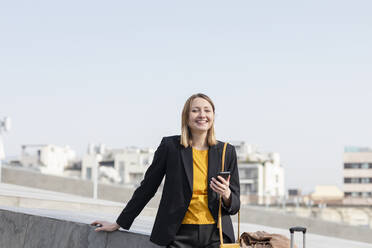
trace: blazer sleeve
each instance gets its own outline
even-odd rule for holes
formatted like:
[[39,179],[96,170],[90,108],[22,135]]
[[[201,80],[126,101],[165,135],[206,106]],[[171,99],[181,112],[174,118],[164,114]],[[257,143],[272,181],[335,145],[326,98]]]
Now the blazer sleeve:
[[167,155],[166,142],[164,137],[159,146],[155,152],[153,160],[146,172],[144,178],[141,182],[139,187],[135,190],[132,197],[127,204],[117,219],[116,223],[125,229],[129,229],[131,226],[134,220],[140,213],[146,205],[155,194],[165,174],[166,166],[166,159]]
[[223,208],[228,214],[233,215],[234,215],[239,211],[240,207],[240,188],[239,175],[237,161],[237,157],[235,147],[231,145],[231,150],[228,162],[228,166],[227,170],[229,170],[231,175],[230,180],[231,200],[231,205],[228,207],[223,204]]

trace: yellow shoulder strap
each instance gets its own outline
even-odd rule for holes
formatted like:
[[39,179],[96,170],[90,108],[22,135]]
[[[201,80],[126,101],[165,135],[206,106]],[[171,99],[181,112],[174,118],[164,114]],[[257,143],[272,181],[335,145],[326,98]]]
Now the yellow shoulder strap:
[[[223,245],[222,223],[221,206],[222,202],[222,198],[220,195],[219,201],[219,205],[218,220],[218,224],[220,239],[220,244]],[[222,164],[221,171],[224,171],[224,167],[226,148],[228,143],[227,142],[225,143],[224,144],[222,156]],[[238,234],[237,238],[239,243],[240,243],[240,211],[239,209],[238,216]]]

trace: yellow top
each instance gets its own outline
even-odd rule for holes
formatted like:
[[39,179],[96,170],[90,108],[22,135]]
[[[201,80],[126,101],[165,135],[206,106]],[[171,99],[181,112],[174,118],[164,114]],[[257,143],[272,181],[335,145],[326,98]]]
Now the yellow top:
[[214,224],[215,221],[209,210],[208,205],[208,195],[207,191],[208,187],[207,177],[208,173],[208,150],[199,150],[192,148],[193,160],[193,191],[192,198],[189,205],[188,209],[182,222],[182,224]]

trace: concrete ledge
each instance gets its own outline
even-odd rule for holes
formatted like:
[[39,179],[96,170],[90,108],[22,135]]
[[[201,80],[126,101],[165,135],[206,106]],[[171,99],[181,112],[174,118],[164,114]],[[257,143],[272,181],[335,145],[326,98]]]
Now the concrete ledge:
[[118,231],[110,233],[104,232],[95,232],[93,227],[87,224],[61,220],[52,218],[27,214],[0,209],[0,247],[13,248],[102,248],[113,248],[122,247],[124,243],[126,247],[137,248],[152,248],[161,247],[149,242],[149,235],[126,231]]
[[[83,200],[78,201],[58,200],[51,200],[39,198],[24,197],[18,196],[4,196],[0,195],[0,201],[1,205],[6,206],[18,207],[47,209],[60,210],[78,211],[99,212],[103,213],[119,215],[125,205],[120,203],[111,202],[106,204],[92,202],[88,202]],[[141,214],[147,216],[155,216],[157,209],[151,208],[144,208]]]
[[[130,232],[126,231],[119,231],[111,233],[99,232],[94,232],[94,228],[89,225],[93,220],[100,219],[109,221],[113,221],[116,217],[99,213],[93,213],[69,211],[21,208],[0,206],[0,248],[22,248],[26,247],[49,248],[60,247],[73,248],[77,247],[86,248],[149,247],[155,248],[159,247],[149,241],[149,235],[154,221],[153,217],[143,216],[139,216],[134,222]],[[370,248],[372,244],[336,238],[309,233],[307,236],[307,243],[309,247],[316,248],[334,247],[341,248],[348,248],[352,247],[365,248]],[[241,227],[243,231],[254,231],[263,230],[268,232],[282,234],[289,237],[289,230],[247,223],[242,223]],[[300,236],[297,236],[296,243],[301,243]]]
[[[2,166],[2,183],[5,183],[46,190],[76,195],[84,197],[93,197],[93,185],[92,181],[65,177],[38,173],[22,168],[17,168]],[[128,202],[132,197],[134,190],[133,188],[127,188],[119,185],[115,185],[99,183],[98,186],[98,198],[104,200],[120,202]],[[160,202],[161,194],[156,194],[147,205],[148,207],[157,208]],[[29,179],[33,177],[33,181]]]
[[[87,198],[83,200],[71,195],[61,196],[56,197],[56,193],[49,193],[44,197],[40,196],[41,194],[32,193],[23,195],[14,195],[14,191],[7,194],[0,195],[0,204],[17,207],[40,208],[44,208],[60,210],[69,210],[89,212],[97,212],[118,215],[125,205],[118,202],[126,202],[133,195],[133,189],[129,189],[117,186],[103,185],[99,185],[101,200],[119,201],[114,203],[101,203],[90,201]],[[318,219],[304,218],[287,214],[269,211],[253,207],[243,207],[241,211],[241,218],[242,222],[286,229],[292,226],[302,225],[307,227],[309,232],[329,237],[333,237],[358,241],[372,243],[372,229],[324,221]],[[90,195],[91,191],[91,183],[87,181],[39,174],[19,169],[3,168],[3,179],[9,183],[50,190],[53,189],[63,190],[64,193],[84,195]],[[142,212],[141,214],[145,216],[155,216],[160,196],[156,195]],[[31,184],[30,177],[35,178]],[[80,189],[81,191],[77,191],[73,189]]]

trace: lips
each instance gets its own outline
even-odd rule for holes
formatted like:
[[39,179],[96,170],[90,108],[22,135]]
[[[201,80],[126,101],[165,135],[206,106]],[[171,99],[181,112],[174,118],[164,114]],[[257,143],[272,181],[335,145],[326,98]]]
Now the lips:
[[201,124],[205,124],[209,122],[206,120],[197,120],[196,123]]

